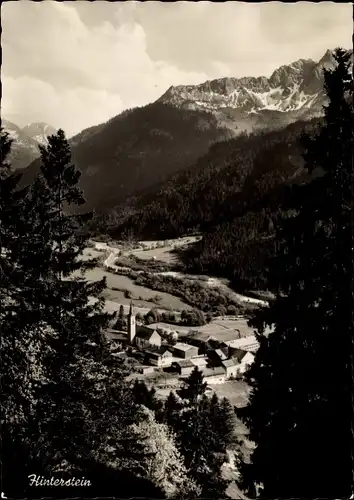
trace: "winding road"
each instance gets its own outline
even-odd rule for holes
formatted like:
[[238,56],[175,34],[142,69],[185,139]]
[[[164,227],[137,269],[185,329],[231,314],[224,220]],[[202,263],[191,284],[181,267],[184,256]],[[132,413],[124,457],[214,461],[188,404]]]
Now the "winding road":
[[[224,280],[210,276],[206,282],[209,286],[223,288],[227,289],[239,303],[245,303],[258,305],[263,307],[268,305],[267,301],[246,296],[235,292],[228,287]],[[104,266],[107,271],[127,271],[131,268],[114,265],[114,263],[117,257],[121,252],[121,250],[110,246],[104,243],[93,242],[96,250],[101,251],[110,252],[104,262]],[[188,277],[182,273],[171,271],[165,272],[156,272],[157,275],[171,276],[182,279],[202,279],[202,277],[194,276]],[[138,273],[142,273],[144,271],[138,271]]]

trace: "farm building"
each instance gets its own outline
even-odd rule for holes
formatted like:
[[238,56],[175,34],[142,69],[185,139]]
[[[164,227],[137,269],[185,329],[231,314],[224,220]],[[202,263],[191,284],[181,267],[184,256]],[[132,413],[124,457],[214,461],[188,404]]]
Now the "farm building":
[[158,349],[153,351],[146,350],[145,352],[146,356],[146,360],[147,360],[149,364],[154,365],[160,367],[164,367],[171,366],[173,359],[173,355],[171,351],[166,347],[162,347]]
[[222,342],[213,338],[211,338],[207,341],[206,346],[207,350],[214,350],[218,349],[222,347]]
[[259,346],[259,345],[258,341],[255,336],[248,336],[236,340],[230,341],[226,341],[225,344],[226,344],[230,347],[239,349],[251,352],[256,352]]
[[203,355],[204,356],[200,356],[192,358],[191,357],[191,362],[196,366],[199,368],[200,367],[205,367],[208,363],[208,359],[207,357]]
[[190,373],[194,370],[195,366],[191,361],[187,359],[188,360],[182,360],[174,363],[174,365],[176,368],[177,372],[181,375],[190,375]]
[[253,362],[254,362],[255,356],[252,352],[248,351],[238,350],[238,353],[233,353],[233,358],[235,358],[239,360],[240,364],[240,373],[245,373]]
[[[210,348],[214,348],[218,345],[219,345],[218,341],[212,336],[208,334],[198,333],[197,334],[193,334],[185,338],[185,342],[198,348],[199,355],[200,354],[205,354]],[[213,344],[216,343],[215,345]]]
[[225,369],[227,378],[241,374],[245,373],[254,360],[254,355],[250,352],[244,351],[239,349],[235,349],[231,358],[222,362],[222,365]]
[[240,373],[240,366],[241,366],[238,360],[234,358],[232,358],[226,360],[222,362],[222,366],[225,368],[226,378],[235,377]]
[[225,349],[210,349],[207,354],[210,361],[213,365],[220,366],[223,361],[228,359],[229,356],[227,351],[225,354]]
[[212,368],[206,368],[202,369],[203,374],[205,381],[209,384],[215,384],[224,383],[226,379],[226,373],[224,368],[222,367],[216,367]]
[[198,347],[184,343],[179,343],[179,342],[174,345],[173,349],[175,356],[177,356],[186,359],[190,359],[190,358],[198,356]]
[[204,343],[209,341],[209,340],[214,338],[214,336],[209,333],[199,332],[192,332],[188,337],[189,340],[196,340]]

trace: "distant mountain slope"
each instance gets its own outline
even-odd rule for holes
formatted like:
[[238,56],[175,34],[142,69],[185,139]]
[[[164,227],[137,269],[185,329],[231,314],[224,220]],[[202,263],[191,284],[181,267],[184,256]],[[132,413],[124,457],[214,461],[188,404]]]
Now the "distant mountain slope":
[[22,132],[23,132],[29,137],[34,140],[38,143],[42,145],[47,145],[48,141],[47,142],[47,137],[56,133],[57,131],[55,128],[43,122],[35,122],[37,123],[32,123],[22,128]]
[[[158,102],[144,107],[127,111],[105,123],[85,130],[70,140],[73,159],[77,167],[82,173],[80,184],[84,192],[87,202],[84,209],[106,210],[124,200],[127,196],[145,189],[156,183],[163,181],[174,173],[184,169],[194,163],[199,156],[203,155],[214,142],[228,138],[233,134],[227,129],[219,125],[216,118],[208,112],[179,109]],[[23,182],[30,182],[39,167],[39,162],[34,162],[24,173]]]
[[5,119],[1,119],[1,125],[9,134],[13,140],[10,158],[12,166],[15,170],[23,169],[32,163],[35,159],[39,157],[40,153],[38,148],[39,144],[46,145],[46,135],[50,135],[56,132],[54,128],[44,123],[38,123],[30,124],[23,128],[18,127],[17,125]]

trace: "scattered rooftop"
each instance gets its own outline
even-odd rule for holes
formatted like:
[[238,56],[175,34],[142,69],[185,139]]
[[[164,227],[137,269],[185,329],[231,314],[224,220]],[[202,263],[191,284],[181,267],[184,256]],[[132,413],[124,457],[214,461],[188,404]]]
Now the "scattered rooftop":
[[248,351],[237,348],[230,347],[231,353],[231,359],[235,359],[236,361],[236,362],[240,363],[244,357],[248,354]]
[[168,347],[164,346],[160,348],[155,350],[147,350],[147,349],[144,351],[147,355],[151,357],[158,358],[166,354],[171,356],[172,357],[173,355],[171,351]]
[[194,348],[194,346],[184,343],[178,342],[174,345],[174,349],[180,350],[183,351],[187,351]]
[[231,347],[233,347],[243,349],[251,352],[257,350],[259,346],[259,344],[255,336],[250,336],[246,337],[235,340],[226,343]]
[[181,368],[184,367],[195,367],[195,365],[189,360],[180,360],[182,361],[177,361],[176,364],[178,364]]
[[217,375],[221,375],[225,374],[225,369],[222,367],[217,367],[213,368],[206,368],[202,370],[204,377],[214,376]]
[[224,352],[220,349],[216,349],[215,352],[219,357],[222,360],[226,360],[227,358],[227,357]]
[[193,332],[192,334],[188,336],[188,339],[192,340],[196,340],[202,342],[207,342],[212,339],[216,340],[216,338],[212,335],[210,333],[200,332]]

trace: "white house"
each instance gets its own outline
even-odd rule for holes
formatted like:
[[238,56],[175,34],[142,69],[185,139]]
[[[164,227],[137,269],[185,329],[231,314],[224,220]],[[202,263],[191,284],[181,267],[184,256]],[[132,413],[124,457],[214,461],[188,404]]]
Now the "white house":
[[226,378],[234,377],[238,375],[246,372],[254,360],[254,356],[251,352],[245,351],[238,349],[232,349],[232,358],[222,361],[222,366],[224,367],[226,374]]
[[152,365],[160,367],[164,367],[171,366],[173,359],[173,355],[171,351],[166,347],[161,347],[161,348],[155,351],[148,351],[150,350],[145,351],[146,353],[146,357],[149,363]]

